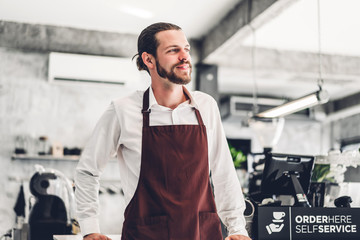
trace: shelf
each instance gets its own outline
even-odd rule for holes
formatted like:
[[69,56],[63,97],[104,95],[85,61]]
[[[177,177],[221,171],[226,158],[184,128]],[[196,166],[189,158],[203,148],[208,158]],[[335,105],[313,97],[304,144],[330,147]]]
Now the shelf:
[[15,154],[10,158],[13,160],[33,160],[52,161],[73,161],[77,162],[79,160],[80,156],[74,155],[70,155],[61,157],[57,157],[50,155],[29,155],[19,154]]
[[333,164],[347,166],[351,166],[355,167],[360,166],[360,156],[358,153],[354,152],[354,154],[341,153],[337,154],[327,155],[317,155],[316,158],[315,163],[318,164]]

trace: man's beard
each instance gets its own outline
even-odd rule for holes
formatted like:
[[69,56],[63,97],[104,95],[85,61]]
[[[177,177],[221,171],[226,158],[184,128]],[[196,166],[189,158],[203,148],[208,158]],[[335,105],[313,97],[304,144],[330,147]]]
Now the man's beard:
[[[191,80],[191,78],[192,66],[190,62],[187,62],[183,61],[178,64],[174,65],[169,72],[164,69],[160,64],[156,58],[156,63],[157,71],[158,75],[163,78],[167,78],[170,82],[181,85],[185,85],[189,83]],[[179,65],[185,64],[185,63],[189,65],[189,75],[185,76],[181,76],[183,77],[177,75],[174,70]]]

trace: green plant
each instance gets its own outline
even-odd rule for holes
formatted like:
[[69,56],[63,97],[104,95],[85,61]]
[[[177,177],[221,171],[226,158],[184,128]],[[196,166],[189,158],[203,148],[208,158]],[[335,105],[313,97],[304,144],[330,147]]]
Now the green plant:
[[313,170],[312,174],[312,178],[311,181],[314,182],[334,182],[334,178],[333,177],[329,177],[327,176],[330,172],[330,164],[315,164]]
[[247,167],[243,165],[246,163],[247,158],[241,150],[238,150],[229,143],[229,147],[231,155],[232,155],[233,161],[235,168],[245,168]]

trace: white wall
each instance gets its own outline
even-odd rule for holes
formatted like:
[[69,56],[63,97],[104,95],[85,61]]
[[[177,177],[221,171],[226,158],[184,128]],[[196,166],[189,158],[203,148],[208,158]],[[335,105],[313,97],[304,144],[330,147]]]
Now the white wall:
[[[319,122],[308,120],[303,121],[291,119],[285,119],[284,127],[280,138],[277,144],[273,148],[273,152],[300,154],[306,155],[307,154],[313,155],[322,154],[329,150],[323,146],[327,140],[323,138],[328,136],[323,134],[323,128],[321,123]],[[233,138],[252,139],[252,152],[262,152],[264,147],[256,134],[252,129],[241,123],[241,117],[231,117],[222,122],[227,136]]]

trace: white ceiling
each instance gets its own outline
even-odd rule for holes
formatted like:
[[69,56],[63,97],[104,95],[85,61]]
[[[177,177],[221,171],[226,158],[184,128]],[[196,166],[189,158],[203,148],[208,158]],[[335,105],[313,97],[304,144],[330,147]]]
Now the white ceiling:
[[[286,9],[256,29],[255,35],[250,31],[240,36],[234,38],[207,58],[206,62],[219,64],[219,80],[220,90],[224,92],[244,93],[251,94],[254,88],[254,75],[257,83],[257,89],[260,94],[288,97],[297,97],[316,89],[316,83],[318,76],[318,65],[317,54],[319,50],[319,41],[317,0],[289,0],[290,4]],[[227,14],[240,0],[185,0],[181,1],[167,0],[155,0],[151,1],[141,0],[23,0],[0,0],[0,20],[63,26],[106,31],[138,34],[145,27],[151,23],[159,21],[166,21],[175,23],[181,26],[189,38],[201,38]],[[324,86],[328,88],[332,98],[338,98],[360,91],[360,71],[354,71],[360,55],[360,15],[358,11],[360,7],[360,0],[320,0],[321,32],[321,53],[332,54],[353,57],[350,70],[346,68],[347,60],[341,61],[337,65],[332,62],[332,68],[336,66],[336,70],[323,68]],[[299,62],[299,56],[306,57],[301,64],[308,63],[312,66],[304,66],[305,71],[311,68],[311,72],[302,71],[288,63],[294,60],[296,66]],[[255,60],[248,50],[255,46],[261,53],[256,54]],[[310,55],[293,55],[292,51],[299,51]],[[268,56],[283,56],[280,60]],[[330,58],[323,58],[328,64]],[[256,65],[251,65],[254,59]],[[252,36],[256,36],[254,43]],[[340,73],[335,71],[341,69]]]
[[335,100],[355,93],[360,92],[360,31],[360,16],[357,11],[360,7],[360,0],[320,0],[320,32],[318,26],[318,0],[290,0],[286,8],[268,21],[253,29],[246,27],[206,59],[207,62],[217,64],[224,67],[219,69],[219,76],[221,80],[220,91],[234,93],[239,92],[244,94],[251,93],[256,86],[258,94],[289,98],[296,98],[317,90],[317,83],[320,76],[324,79],[324,88],[329,91],[331,99]]
[[171,22],[177,24],[183,28],[189,38],[199,38],[204,34],[222,18],[230,10],[241,0],[182,0],[181,2],[172,0],[74,0],[0,0],[0,19],[5,20],[32,23],[65,26],[88,29],[115,32],[139,34],[142,29],[154,22],[163,21]]
[[[318,0],[303,0],[296,1],[278,16],[256,31],[256,46],[261,47],[284,50],[289,50],[319,52],[318,4]],[[360,29],[360,19],[359,15],[360,5],[360,0],[320,0],[320,29],[321,53],[360,56],[360,32],[357,30]],[[248,36],[242,44],[250,46],[253,44],[252,36]]]

